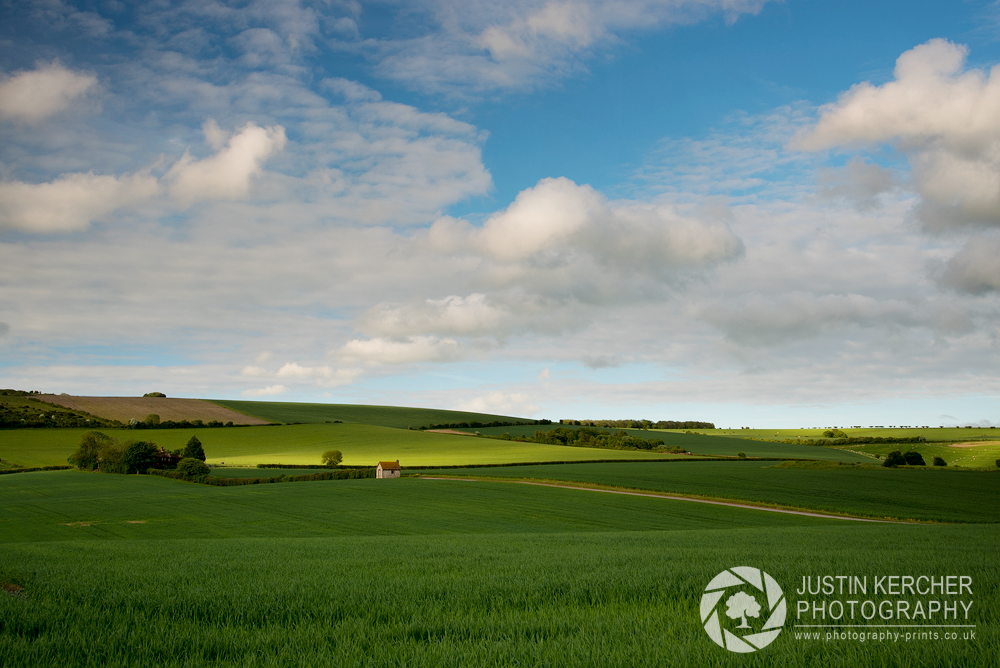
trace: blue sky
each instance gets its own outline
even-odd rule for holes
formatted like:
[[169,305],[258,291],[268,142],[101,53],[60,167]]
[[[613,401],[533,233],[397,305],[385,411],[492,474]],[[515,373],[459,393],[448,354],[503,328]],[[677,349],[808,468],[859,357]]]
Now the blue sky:
[[1000,14],[990,2],[825,3],[755,0],[436,2],[70,2],[52,1],[0,5],[0,386],[79,394],[128,395],[156,390],[170,395],[436,406],[544,417],[703,419],[725,426],[808,426],[854,424],[999,424],[1000,150]]

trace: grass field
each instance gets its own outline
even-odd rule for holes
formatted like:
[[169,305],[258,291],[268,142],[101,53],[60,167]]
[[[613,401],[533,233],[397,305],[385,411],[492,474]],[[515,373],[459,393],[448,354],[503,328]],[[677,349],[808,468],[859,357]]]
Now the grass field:
[[337,404],[322,404],[226,400],[212,400],[215,404],[277,423],[321,423],[338,420],[347,422],[405,429],[411,426],[415,428],[433,424],[449,424],[475,421],[484,422],[502,421],[513,422],[527,420],[526,418],[448,410],[404,407]]
[[[17,595],[0,594],[0,653],[4,666],[355,666],[830,666],[985,666],[1000,655],[996,558],[1000,529],[998,525],[870,525],[662,500],[507,484],[406,479],[338,481],[218,489],[152,477],[53,472],[0,477],[0,579]],[[963,573],[974,578],[976,640],[859,643],[798,639],[790,624],[773,644],[753,656],[732,654],[714,645],[701,627],[698,604],[707,581],[736,563],[761,566],[781,583],[794,611],[796,584],[807,573]]]
[[480,476],[584,482],[617,487],[740,500],[883,518],[887,517],[954,522],[1000,522],[1000,472],[894,469],[804,469],[776,467],[773,462],[736,461],[690,462],[668,462],[538,465],[483,469],[420,471],[421,475]]
[[[768,457],[831,460],[850,462],[873,462],[872,458],[839,449],[817,446],[745,440],[662,430],[629,430],[623,430],[634,436],[647,439],[659,439],[664,441],[666,447],[679,446],[692,453],[716,456],[736,456],[740,451],[751,457]],[[533,426],[500,427],[460,430],[472,433],[478,432],[485,435],[496,435],[508,433],[514,436],[531,436],[538,430],[548,430],[567,425]],[[605,430],[613,432],[621,430],[609,428]]]
[[[194,433],[202,441],[209,462],[254,466],[258,463],[320,464],[320,456],[325,450],[338,449],[343,452],[345,465],[374,465],[381,460],[400,460],[404,466],[443,465],[608,459],[644,459],[671,456],[644,452],[605,450],[520,443],[374,426],[344,423],[340,424],[312,424],[191,430],[179,429],[144,430],[103,430],[109,435],[123,439],[149,440],[168,450],[182,448]],[[23,430],[0,430],[0,459],[15,462],[24,466],[64,465],[86,431],[79,429],[27,429]]]

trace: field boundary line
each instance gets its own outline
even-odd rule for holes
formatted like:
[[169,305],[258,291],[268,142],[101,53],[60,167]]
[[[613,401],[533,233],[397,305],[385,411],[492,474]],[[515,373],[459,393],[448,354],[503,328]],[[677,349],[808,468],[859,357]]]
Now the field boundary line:
[[844,515],[811,511],[772,507],[744,502],[728,501],[666,493],[620,490],[622,489],[611,489],[595,486],[585,486],[525,480],[486,478],[461,478],[445,476],[421,476],[420,479],[435,480],[446,480],[476,482],[506,482],[583,491],[600,492],[614,494],[674,500],[725,506],[795,515],[863,522],[906,524],[928,524],[932,522],[921,522],[917,520],[901,520],[869,518],[844,514]]

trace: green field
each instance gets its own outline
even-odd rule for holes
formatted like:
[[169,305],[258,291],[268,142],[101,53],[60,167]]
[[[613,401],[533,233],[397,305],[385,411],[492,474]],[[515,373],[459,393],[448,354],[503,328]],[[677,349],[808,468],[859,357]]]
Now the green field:
[[952,522],[1000,523],[1000,472],[870,468],[816,469],[781,468],[772,462],[732,461],[709,462],[681,461],[667,462],[539,465],[481,469],[420,471],[420,475],[477,476],[582,482],[623,488],[652,490],[677,494],[738,500],[881,518],[887,517]]
[[[679,446],[695,454],[718,456],[734,456],[743,451],[748,457],[783,458],[795,458],[842,461],[849,462],[873,462],[873,458],[839,449],[820,446],[778,443],[765,441],[740,440],[715,436],[660,430],[642,430],[629,429],[623,430],[631,435],[647,439],[659,439],[664,441],[665,447]],[[569,426],[555,424],[546,426],[499,427],[461,430],[471,433],[479,432],[484,435],[496,435],[508,433],[514,436],[531,436],[538,430],[546,430]],[[604,430],[614,432],[622,430],[610,428]]]
[[256,417],[279,423],[321,423],[339,420],[344,422],[365,424],[404,429],[436,424],[448,424],[477,421],[482,422],[504,421],[509,422],[526,421],[526,418],[448,410],[405,407],[339,404],[328,404],[227,400],[210,400],[214,403]]
[[[403,466],[473,464],[608,459],[641,459],[671,457],[667,455],[645,452],[605,450],[522,443],[510,443],[498,440],[344,423],[222,428],[196,430],[176,429],[144,430],[103,430],[109,435],[122,439],[149,440],[168,450],[182,448],[194,433],[202,441],[209,463],[225,462],[230,465],[254,466],[259,463],[320,464],[320,456],[325,450],[338,449],[343,452],[345,465],[374,465],[381,460],[400,460]],[[23,430],[0,430],[0,459],[27,466],[64,465],[86,431],[78,429],[27,429]]]
[[[1000,525],[873,525],[664,500],[500,483],[418,480],[357,480],[220,488],[143,476],[122,476],[67,471],[0,476],[0,579],[15,595],[0,594],[0,653],[4,666],[458,666],[863,666],[990,666],[1000,653],[996,559]],[[796,583],[807,573],[963,573],[974,578],[976,640],[859,643],[797,638],[791,621],[773,644],[753,656],[732,654],[712,644],[702,628],[698,610],[702,589],[715,574],[738,563],[762,566],[781,583],[794,611]]]

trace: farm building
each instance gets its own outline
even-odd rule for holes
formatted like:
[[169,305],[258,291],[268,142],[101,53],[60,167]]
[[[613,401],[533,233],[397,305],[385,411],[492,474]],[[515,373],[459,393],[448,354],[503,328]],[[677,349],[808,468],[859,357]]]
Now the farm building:
[[376,478],[399,478],[402,470],[398,459],[394,462],[379,462],[376,471]]

